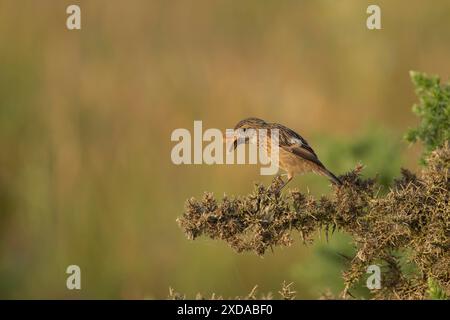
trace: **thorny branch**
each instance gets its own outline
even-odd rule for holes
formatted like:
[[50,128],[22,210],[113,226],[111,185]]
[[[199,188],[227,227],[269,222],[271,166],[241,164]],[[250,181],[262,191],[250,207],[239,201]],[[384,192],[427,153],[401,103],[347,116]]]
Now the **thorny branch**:
[[[325,230],[326,234],[337,229],[344,231],[352,236],[358,253],[351,259],[349,268],[344,272],[343,277],[347,288],[351,287],[365,271],[368,265],[377,262],[383,262],[386,267],[382,289],[374,292],[374,298],[393,299],[417,299],[426,298],[429,278],[435,281],[449,296],[450,288],[450,230],[449,183],[450,150],[447,142],[442,148],[436,150],[428,157],[427,166],[418,176],[403,168],[401,178],[395,181],[390,191],[383,195],[377,193],[378,188],[375,179],[365,179],[361,177],[361,166],[339,177],[343,183],[342,187],[333,189],[333,194],[318,198],[293,190],[280,195],[273,193],[282,181],[276,177],[270,186],[256,185],[254,191],[246,196],[234,197],[225,197],[220,201],[216,200],[212,193],[205,193],[201,201],[193,198],[187,200],[184,213],[177,221],[189,239],[205,236],[225,241],[238,252],[252,251],[262,256],[268,248],[279,246],[289,246],[293,240],[293,231],[298,231],[305,244],[311,242],[316,231]],[[396,254],[400,250],[408,253],[409,262],[418,268],[418,272],[412,275],[403,274]]]

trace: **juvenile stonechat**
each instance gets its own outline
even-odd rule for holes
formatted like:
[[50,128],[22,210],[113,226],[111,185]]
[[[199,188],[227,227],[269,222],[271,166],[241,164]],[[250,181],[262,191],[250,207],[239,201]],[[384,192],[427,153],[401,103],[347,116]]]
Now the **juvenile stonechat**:
[[[279,162],[278,167],[287,172],[287,180],[278,188],[277,193],[288,183],[292,180],[295,175],[313,172],[329,178],[334,185],[340,186],[342,183],[338,178],[323,165],[314,151],[309,145],[307,141],[296,132],[280,124],[274,123],[269,123],[257,118],[248,118],[238,122],[233,135],[225,138],[232,140],[234,149],[241,143],[261,143],[258,138],[258,131],[265,128],[267,139],[271,139],[271,130],[278,129]],[[271,141],[265,141],[264,146],[268,154],[270,154]]]

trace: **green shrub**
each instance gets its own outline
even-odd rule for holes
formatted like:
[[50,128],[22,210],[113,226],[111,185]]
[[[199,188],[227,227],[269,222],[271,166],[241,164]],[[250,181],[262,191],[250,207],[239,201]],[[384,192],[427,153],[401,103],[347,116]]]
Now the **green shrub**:
[[444,300],[448,299],[447,295],[446,294],[442,288],[440,287],[438,283],[431,278],[429,278],[428,283],[428,290],[429,298],[435,300]]
[[420,119],[420,123],[418,127],[410,130],[406,135],[406,140],[412,142],[421,141],[425,148],[422,160],[433,150],[437,148],[442,147],[444,143],[450,139],[450,82],[441,86],[439,77],[435,76],[427,76],[426,74],[417,72],[410,72],[411,76],[419,102],[413,106],[413,111]]

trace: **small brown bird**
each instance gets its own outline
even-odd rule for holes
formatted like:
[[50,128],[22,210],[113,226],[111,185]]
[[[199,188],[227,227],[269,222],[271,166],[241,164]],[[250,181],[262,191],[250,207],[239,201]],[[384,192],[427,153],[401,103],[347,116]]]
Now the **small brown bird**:
[[[332,183],[338,186],[342,185],[341,181],[321,163],[316,154],[305,139],[292,130],[280,124],[274,123],[268,123],[263,120],[256,118],[247,118],[239,122],[235,127],[234,135],[231,137],[227,137],[227,139],[232,138],[235,150],[240,143],[261,143],[258,138],[258,130],[263,129],[267,130],[266,135],[269,140],[271,136],[271,130],[277,129],[279,134],[279,168],[283,169],[287,174],[287,179],[280,187],[277,191],[278,192],[288,183],[289,183],[296,174],[301,174],[313,172],[329,178]],[[265,146],[268,154],[270,154],[271,141],[265,141]]]

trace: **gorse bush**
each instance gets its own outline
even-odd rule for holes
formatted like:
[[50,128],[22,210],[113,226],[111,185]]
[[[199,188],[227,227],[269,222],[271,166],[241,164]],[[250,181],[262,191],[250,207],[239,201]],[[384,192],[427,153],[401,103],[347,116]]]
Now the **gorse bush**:
[[234,197],[225,197],[220,201],[215,199],[211,193],[206,193],[201,200],[191,199],[187,201],[185,213],[177,220],[189,239],[194,239],[202,235],[225,241],[238,252],[250,251],[262,256],[269,248],[291,245],[294,231],[298,232],[305,243],[310,243],[318,231],[324,230],[327,235],[337,229],[351,235],[356,251],[343,275],[345,285],[344,296],[366,272],[368,265],[377,264],[382,268],[382,288],[372,292],[375,299],[407,299],[446,298],[450,294],[450,211],[449,202],[450,186],[449,175],[450,159],[448,114],[449,110],[449,86],[440,87],[438,78],[413,73],[413,80],[420,98],[420,107],[416,107],[423,120],[418,129],[409,134],[410,139],[422,139],[426,148],[426,165],[418,175],[402,168],[400,178],[396,179],[388,192],[383,194],[379,193],[380,186],[375,179],[361,177],[363,167],[359,165],[353,170],[340,176],[343,186],[334,188],[331,195],[318,198],[295,190],[279,195],[274,192],[282,181],[278,176],[269,187],[257,184],[254,191],[246,196]]
[[[253,193],[243,197],[222,199],[219,203],[209,192],[199,201],[192,199],[187,202],[185,214],[179,221],[189,238],[194,239],[199,236],[204,235],[225,241],[238,252],[249,251],[262,255],[271,247],[291,245],[292,241],[292,231],[297,230],[305,242],[311,242],[316,231],[323,229],[331,231],[337,228],[351,234],[357,248],[357,254],[351,261],[350,268],[343,274],[346,285],[349,289],[366,271],[368,264],[382,264],[386,269],[383,273],[383,290],[376,292],[379,297],[400,298],[424,298],[427,292],[427,279],[432,278],[445,289],[449,287],[450,244],[449,239],[450,215],[448,205],[449,184],[448,179],[448,170],[450,162],[450,151],[447,145],[442,149],[433,152],[429,159],[429,167],[418,177],[405,169],[402,173],[402,178],[397,180],[390,192],[382,197],[377,197],[375,180],[360,178],[361,166],[340,178],[344,184],[341,188],[336,188],[332,197],[315,198],[297,191],[291,191],[289,195],[277,196],[274,191],[282,180],[276,179],[268,188],[258,184]],[[410,277],[403,276],[396,252],[401,249],[409,249],[411,262],[415,263],[420,271],[416,276]]]

